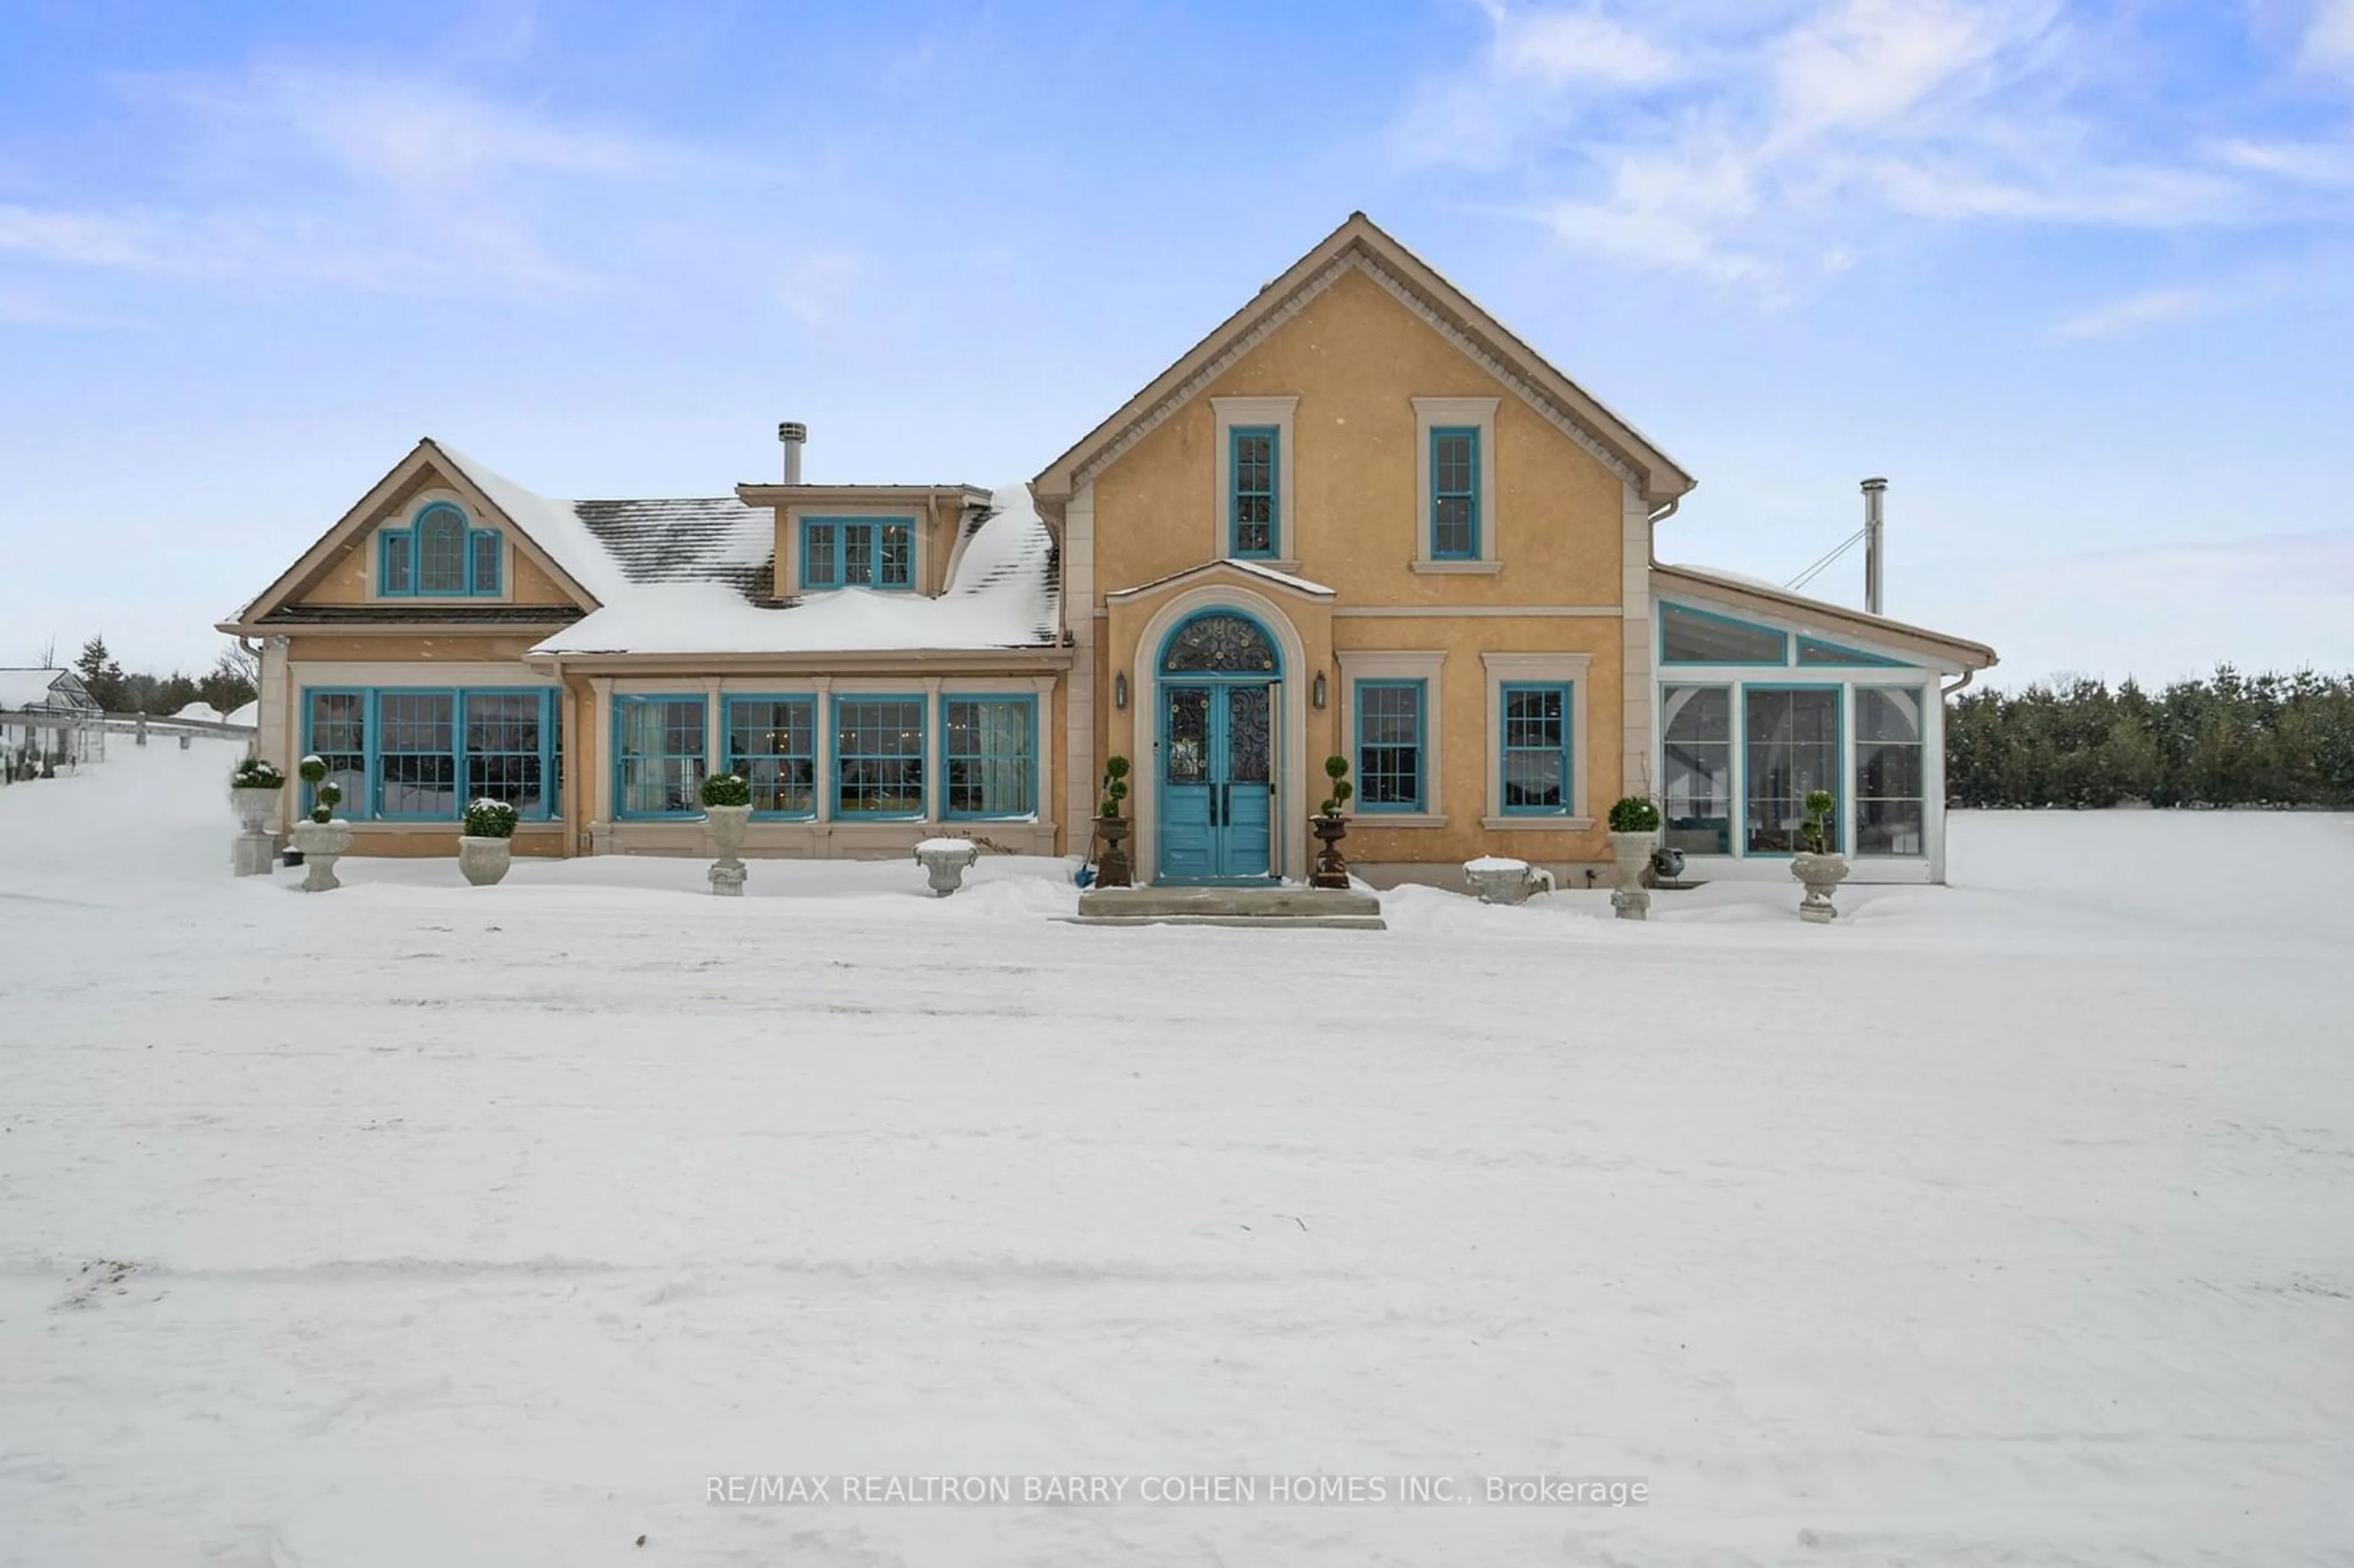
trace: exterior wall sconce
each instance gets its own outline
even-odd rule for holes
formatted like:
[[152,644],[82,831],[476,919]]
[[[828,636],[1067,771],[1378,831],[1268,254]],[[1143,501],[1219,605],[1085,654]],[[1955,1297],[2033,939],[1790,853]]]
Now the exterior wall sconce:
[[1125,711],[1129,705],[1129,683],[1125,672],[1119,672],[1115,673],[1113,683],[1113,696],[1116,709]]
[[1320,711],[1326,708],[1328,697],[1327,674],[1320,670],[1315,676],[1312,688],[1312,705],[1314,708]]

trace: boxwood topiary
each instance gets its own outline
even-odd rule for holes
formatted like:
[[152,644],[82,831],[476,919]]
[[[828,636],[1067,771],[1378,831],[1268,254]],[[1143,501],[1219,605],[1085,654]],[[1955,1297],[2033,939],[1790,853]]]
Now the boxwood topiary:
[[281,789],[286,781],[284,773],[274,765],[263,758],[249,756],[241,760],[232,775],[232,787],[237,789]]
[[481,838],[509,839],[515,832],[519,814],[511,803],[489,798],[479,798],[468,803],[464,812],[464,832],[467,836]]
[[732,773],[709,774],[703,781],[700,789],[700,802],[705,809],[716,807],[746,807],[751,805],[751,794],[748,783],[745,779]]
[[1611,832],[1645,833],[1658,832],[1661,825],[1662,818],[1659,805],[1648,797],[1623,797],[1612,806],[1608,814],[1608,828]]

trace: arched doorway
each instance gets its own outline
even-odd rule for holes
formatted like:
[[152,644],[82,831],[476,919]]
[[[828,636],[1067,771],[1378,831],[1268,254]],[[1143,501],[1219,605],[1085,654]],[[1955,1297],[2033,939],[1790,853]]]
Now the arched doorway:
[[1256,618],[1229,607],[1196,612],[1164,638],[1157,657],[1156,881],[1232,882],[1263,881],[1278,874],[1279,846],[1274,831],[1278,714],[1283,663],[1277,641]]

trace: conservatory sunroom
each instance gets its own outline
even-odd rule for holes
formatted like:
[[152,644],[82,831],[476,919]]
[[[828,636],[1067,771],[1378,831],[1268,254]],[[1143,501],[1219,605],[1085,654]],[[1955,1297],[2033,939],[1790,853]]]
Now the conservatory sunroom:
[[1941,882],[1946,867],[1942,692],[1993,662],[1991,650],[1714,574],[1664,567],[1655,569],[1657,789],[1664,816],[1663,843],[1686,856],[1687,874],[1701,878],[1786,877],[1809,791],[1823,789],[1834,797],[1830,835],[1859,882]]

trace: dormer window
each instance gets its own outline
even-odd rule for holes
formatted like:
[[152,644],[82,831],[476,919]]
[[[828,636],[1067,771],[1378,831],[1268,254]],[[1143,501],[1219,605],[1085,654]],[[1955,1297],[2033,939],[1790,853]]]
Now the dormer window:
[[377,591],[384,597],[498,597],[503,588],[503,540],[499,530],[472,527],[466,513],[451,503],[437,502],[423,507],[407,525],[383,529],[378,535],[379,553]]
[[801,588],[813,590],[856,587],[897,590],[913,589],[915,570],[915,529],[913,518],[805,517],[801,521]]

